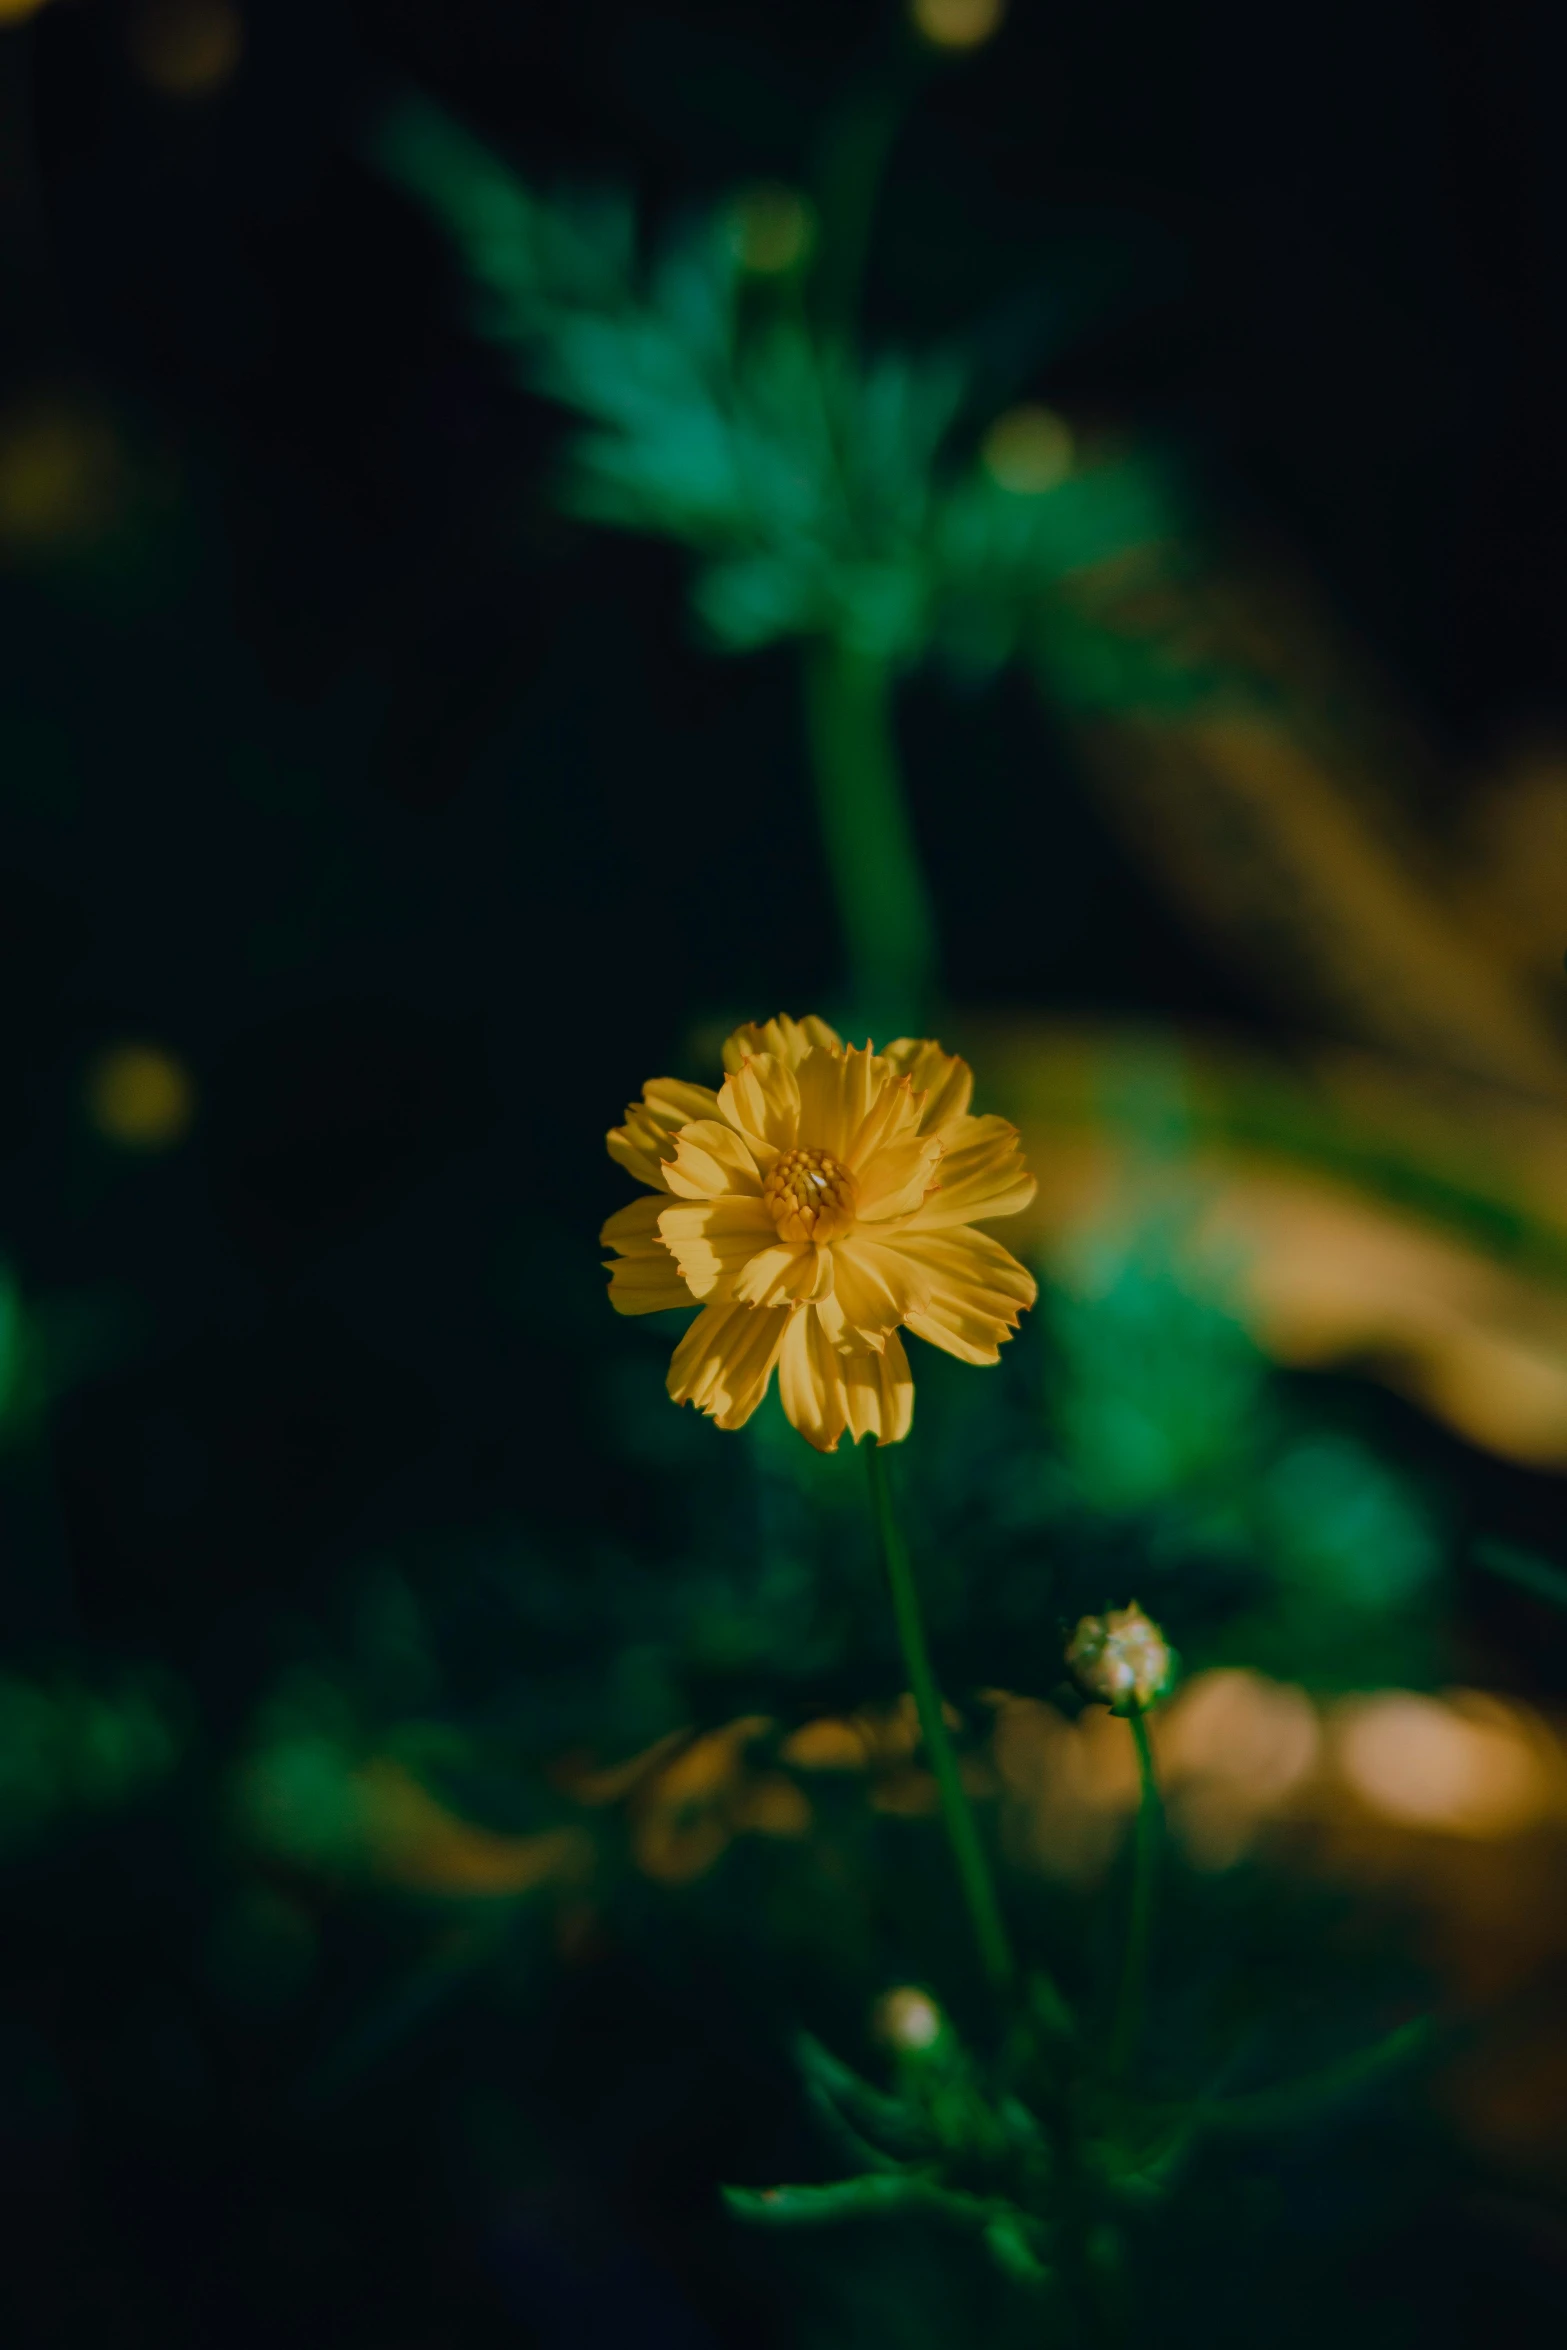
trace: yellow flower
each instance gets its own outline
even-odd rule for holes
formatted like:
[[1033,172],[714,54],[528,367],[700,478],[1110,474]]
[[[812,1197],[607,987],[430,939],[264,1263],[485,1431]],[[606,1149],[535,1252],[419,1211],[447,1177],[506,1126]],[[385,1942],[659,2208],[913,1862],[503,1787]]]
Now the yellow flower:
[[737,1030],[724,1047],[725,1082],[719,1090],[657,1078],[607,1138],[611,1156],[653,1191],[610,1218],[600,1238],[613,1249],[611,1304],[631,1315],[699,1302],[704,1307],[675,1350],[667,1387],[676,1402],[692,1401],[725,1428],[741,1427],[763,1399],[776,1366],[786,1415],[817,1449],[834,1451],[843,1432],[898,1442],[911,1427],[914,1385],[899,1332],[903,1328],[969,1363],[990,1364],[1037,1293],[1031,1274],[973,1222],[1021,1211],[1036,1189],[1021,1160],[1016,1130],[1002,1118],[970,1116],[971,1070],[932,1042],[902,1038],[882,1051],[848,1048],[823,1020],[782,1018]]

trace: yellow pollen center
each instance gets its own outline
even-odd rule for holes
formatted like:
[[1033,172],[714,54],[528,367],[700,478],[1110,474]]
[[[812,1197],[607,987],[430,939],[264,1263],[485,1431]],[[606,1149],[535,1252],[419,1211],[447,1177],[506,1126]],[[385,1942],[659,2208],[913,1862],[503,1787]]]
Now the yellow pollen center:
[[778,1161],[764,1182],[763,1194],[776,1223],[780,1239],[787,1242],[820,1244],[846,1229],[854,1220],[856,1199],[854,1180],[849,1170],[827,1152],[804,1148],[788,1151]]

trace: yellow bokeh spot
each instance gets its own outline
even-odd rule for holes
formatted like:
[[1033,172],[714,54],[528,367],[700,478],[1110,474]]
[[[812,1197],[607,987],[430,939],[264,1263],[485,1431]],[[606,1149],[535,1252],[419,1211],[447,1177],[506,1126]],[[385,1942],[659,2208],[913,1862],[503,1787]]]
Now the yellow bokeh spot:
[[144,81],[165,95],[180,98],[204,97],[229,81],[244,54],[244,20],[229,0],[144,0],[130,21],[127,39],[131,63]]
[[47,0],[0,0],[0,25],[21,23],[40,11]]
[[732,219],[735,250],[743,268],[755,275],[783,275],[800,266],[808,256],[816,234],[814,215],[808,201],[794,189],[780,183],[763,183],[744,192],[737,201]]
[[130,1044],[116,1047],[100,1056],[89,1072],[86,1093],[89,1116],[100,1132],[114,1142],[129,1149],[160,1150],[179,1142],[189,1129],[195,1110],[195,1088],[189,1072],[177,1058],[156,1045]]
[[1485,1838],[1519,1832],[1551,1809],[1555,1795],[1551,1774],[1521,1710],[1471,1692],[1449,1701],[1407,1692],[1393,1691],[1347,1702],[1340,1713],[1338,1759],[1340,1771],[1363,1803],[1385,1818],[1414,1829]]
[[1199,1674],[1162,1718],[1159,1757],[1168,1797],[1172,1826],[1191,1859],[1202,1869],[1224,1870],[1248,1853],[1269,1821],[1307,1786],[1321,1759],[1322,1731],[1318,1714],[1304,1690],[1240,1669],[1221,1669]]
[[0,419],[0,546],[27,548],[91,534],[109,516],[118,487],[119,455],[112,436],[100,420],[67,406],[41,405],[16,409]]
[[933,46],[960,51],[980,46],[998,31],[1006,14],[1006,0],[911,0],[910,14],[916,31]]
[[1029,404],[1007,411],[991,427],[982,445],[981,462],[995,484],[1016,495],[1040,495],[1056,487],[1072,471],[1073,438],[1070,426],[1054,411],[1042,405]]

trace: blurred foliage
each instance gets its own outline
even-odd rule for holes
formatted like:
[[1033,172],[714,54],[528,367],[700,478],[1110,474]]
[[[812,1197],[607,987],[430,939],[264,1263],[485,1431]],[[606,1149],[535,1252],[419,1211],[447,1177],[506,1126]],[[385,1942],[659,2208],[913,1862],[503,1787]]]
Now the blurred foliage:
[[[1054,664],[1086,702],[1123,698],[1133,647],[1112,648],[1058,603],[1062,583],[1191,531],[1168,469],[1131,450],[1076,467],[1059,461],[1065,428],[1056,423],[1048,465],[1031,459],[1029,424],[975,452],[977,371],[961,348],[859,359],[840,341],[811,331],[794,266],[757,265],[754,197],[673,233],[648,268],[639,267],[637,221],[625,197],[570,200],[537,196],[484,146],[426,102],[407,101],[382,123],[377,155],[449,228],[481,293],[480,330],[514,354],[524,379],[588,426],[569,444],[560,496],[584,518],[673,538],[699,555],[695,609],[719,644],[742,651],[785,637],[821,634],[903,667],[935,645],[960,672],[979,677],[999,668],[1048,615]],[[1143,689],[1158,701],[1158,669],[1143,665]]]
[[[75,75],[92,134],[43,156],[66,251],[92,243],[71,299],[18,309],[36,349],[0,411],[0,556],[53,618],[17,623],[22,824],[104,873],[73,963],[52,905],[15,923],[17,1047],[52,1059],[30,1228],[0,1284],[0,1499],[8,1512],[14,1652],[0,1673],[0,2157],[49,2340],[798,2343],[1436,2340],[1468,2258],[1514,2336],[1557,2288],[1567,1746],[1553,1716],[1563,1580],[1540,1524],[1567,1454],[1557,773],[1543,752],[1460,823],[1340,635],[1241,556],[1218,501],[1116,374],[1067,368],[1040,212],[986,243],[940,173],[903,189],[921,265],[944,237],[951,322],[850,332],[866,225],[833,213],[834,170],[893,118],[867,82],[795,170],[822,56],[807,25],[797,91],[660,16],[640,53],[667,116],[639,184],[676,195],[546,193],[448,115],[406,100],[373,119],[381,172],[441,224],[476,289],[478,330],[563,421],[553,492],[585,521],[674,542],[706,637],[733,652],[802,643],[820,793],[852,960],[932,994],[937,913],[1029,942],[954,984],[1257,1023],[1266,990],[1309,1024],[1248,1053],[1025,1020],[983,1039],[1042,1176],[1039,1313],[990,1379],[922,1362],[917,1443],[895,1462],[963,1772],[1040,1991],[1023,2029],[998,2035],[964,1933],[851,1459],[823,1460],[771,1405],[736,1439],[672,1412],[665,1331],[614,1326],[599,1308],[585,1235],[598,1130],[644,1045],[781,956],[830,973],[763,698],[730,707],[640,603],[627,550],[567,595],[557,536],[522,593],[514,401],[498,421],[450,348],[406,210],[367,191],[346,152],[375,100],[412,74],[478,118],[549,12],[406,19],[412,53],[365,94],[347,23],[308,11],[310,48],[220,2],[48,13],[41,122]],[[1118,2030],[1139,1776],[1125,1723],[1084,1705],[1061,1673],[1063,1636],[1083,1612],[1138,1599],[1168,1627],[1190,1677],[1153,1724],[1168,1833],[1135,2094],[1107,2054]],[[1025,658],[1051,713],[1012,726],[1005,695],[901,712],[935,747],[900,846],[902,965],[843,877],[859,862],[886,899],[886,857],[831,836],[833,790],[872,771],[884,852],[899,797],[892,687],[929,656],[971,687]],[[1285,446],[1309,482],[1337,460],[1312,406],[1343,345],[1261,245],[1221,337],[1272,299],[1287,313]],[[1061,769],[1118,815],[1179,918],[1082,845]],[[69,318],[134,318],[140,375],[89,391]],[[1374,539],[1387,448],[1358,400],[1340,497]],[[726,933],[695,920],[739,857],[771,859]],[[923,5],[925,39],[978,46],[1000,10]],[[1372,109],[1378,182],[1407,187],[1397,107]],[[0,57],[0,131],[28,114],[19,47]],[[1075,117],[1067,23],[1045,27],[1048,66]],[[147,298],[140,256],[175,252],[179,297]],[[689,170],[686,126],[749,94]],[[0,257],[30,302],[48,238]],[[30,143],[12,139],[1,192],[31,199]],[[1372,1383],[1400,1389],[1492,1457],[1469,1452]],[[206,156],[241,228],[173,158]],[[672,840],[637,816],[643,798],[682,811]],[[1063,139],[1024,91],[1032,149]]]
[[[1378,2045],[1284,2090],[1158,2107],[1131,2100],[1100,2073],[1083,2110],[1065,2099],[1049,2057],[1060,2054],[1061,2022],[1046,1986],[1035,1983],[1034,2012],[997,2068],[977,2066],[945,2017],[926,2000],[933,2022],[895,2036],[893,2094],[864,2081],[808,2036],[798,2050],[811,2101],[826,2134],[859,2174],[834,2183],[728,2193],[730,2209],[759,2227],[818,2230],[875,2218],[937,2223],[977,2238],[1036,2325],[1042,2319],[1058,2339],[1084,2341],[1126,2330],[1139,2293],[1127,2269],[1127,2222],[1153,2209],[1179,2184],[1205,2137],[1263,2138],[1363,2090],[1425,2051],[1431,2035],[1420,2023],[1398,2027]],[[890,1993],[881,2012],[922,2000],[922,1993]],[[1004,2318],[990,2339],[1013,2338]]]
[[1142,1548],[1150,1561],[1138,1593],[1161,1617],[1203,1610],[1205,1581],[1241,1612],[1220,1631],[1212,1652],[1294,1679],[1426,1680],[1440,1667],[1432,1636],[1446,1613],[1437,1603],[1444,1548],[1430,1504],[1347,1431],[1301,1426],[1238,1320],[1180,1276],[1183,1240],[1166,1222],[1118,1246],[1104,1241],[1088,1253],[1070,1293],[1057,1297],[1051,1315],[1061,1359],[1061,1449],[1075,1504],[1088,1520],[1088,1538]]
[[[289,1680],[259,1716],[243,1779],[242,1820],[262,1845],[327,1873],[369,1865],[410,1772],[447,1809],[508,1840],[523,1872],[526,1842],[594,1812],[625,1827],[634,1865],[673,1882],[705,1874],[739,1833],[795,1839],[812,1829],[813,1811],[834,1773],[871,1774],[878,1804],[928,1809],[853,1464],[800,1446],[771,1403],[734,1443],[667,1410],[657,1335],[635,1328],[633,1363],[612,1374],[616,1421],[660,1496],[656,1553],[594,1543],[554,1555],[514,1541],[407,1557],[364,1578],[346,1644]],[[1078,1286],[1048,1290],[1039,1319],[1017,1342],[1017,1378],[967,1381],[933,1358],[921,1383],[922,1442],[897,1464],[952,1691],[1029,1692],[1077,1711],[1063,1685],[1062,1636],[1083,1611],[1139,1596],[1167,1625],[1193,1670],[1241,1666],[1332,1691],[1441,1680],[1453,1544],[1434,1498],[1266,1364],[1210,1275],[1166,1223],[1098,1235]]]
[[47,1411],[78,1384],[132,1354],[141,1335],[142,1319],[133,1302],[121,1290],[70,1290],[24,1301],[17,1278],[0,1262],[0,1463],[8,1450],[37,1439]]
[[146,1799],[173,1770],[185,1743],[178,1711],[161,1679],[126,1679],[123,1686],[96,1689],[64,1677],[45,1683],[0,1675],[0,1853],[8,1857],[70,1827],[76,1818]]
[[1557,1608],[1567,1608],[1567,1571],[1514,1545],[1485,1539],[1475,1549],[1480,1565]]
[[[1475,1442],[1516,1460],[1548,1466],[1567,1458],[1567,1302],[1560,1211],[1567,1141],[1555,1106],[1365,1054],[1319,1048],[1288,1063],[1215,1038],[1156,1036],[1146,1029],[987,1022],[979,1039],[999,1093],[1045,1174],[1035,1217],[1051,1264],[1066,1278],[1076,1235],[1111,1203],[1141,1200],[1144,1213],[1196,1214],[1240,1315],[1273,1359],[1299,1366],[1354,1365],[1413,1395]],[[1150,1088],[1167,1102],[1163,1140],[1141,1105]]]

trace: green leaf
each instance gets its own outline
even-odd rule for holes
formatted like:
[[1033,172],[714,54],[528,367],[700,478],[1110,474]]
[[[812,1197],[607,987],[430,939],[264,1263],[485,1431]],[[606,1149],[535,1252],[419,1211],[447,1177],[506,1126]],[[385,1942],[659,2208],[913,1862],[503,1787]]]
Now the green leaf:
[[1483,1537],[1474,1544],[1476,1562],[1487,1571],[1557,1608],[1567,1609],[1567,1571],[1513,1545]]
[[984,2198],[943,2187],[929,2174],[881,2174],[818,2185],[792,2185],[758,2190],[727,2186],[721,2189],[725,2205],[736,2217],[764,2226],[799,2227],[840,2224],[866,2217],[912,2214],[939,2218],[967,2230],[983,2232],[999,2222],[1026,2228],[1028,2219],[1002,2198]]
[[885,2155],[910,2159],[929,2158],[937,2142],[927,2119],[911,2105],[872,2086],[807,2033],[799,2035],[795,2053],[816,2110],[828,2108],[849,2124],[855,2133]]

